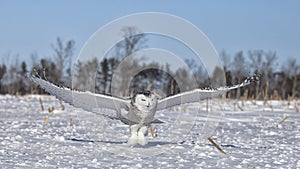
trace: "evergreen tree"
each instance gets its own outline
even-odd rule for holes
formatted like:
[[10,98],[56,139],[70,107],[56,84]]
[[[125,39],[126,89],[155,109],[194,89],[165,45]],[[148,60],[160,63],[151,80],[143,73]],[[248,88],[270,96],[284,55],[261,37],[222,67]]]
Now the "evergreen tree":
[[5,86],[2,84],[2,80],[6,72],[6,67],[3,63],[1,67],[0,65],[0,94],[6,93],[5,92],[3,88]]

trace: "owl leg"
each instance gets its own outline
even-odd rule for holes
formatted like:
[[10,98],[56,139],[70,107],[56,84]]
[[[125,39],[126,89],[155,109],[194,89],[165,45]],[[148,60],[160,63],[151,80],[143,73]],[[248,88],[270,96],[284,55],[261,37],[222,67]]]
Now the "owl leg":
[[131,145],[139,144],[141,145],[145,145],[147,144],[147,140],[145,139],[145,135],[147,131],[147,126],[146,126],[139,124],[135,124],[130,127],[131,129],[131,136],[128,141],[128,144]]
[[147,126],[143,126],[139,128],[138,133],[138,143],[141,145],[146,145],[147,143],[147,141],[145,135],[147,133],[148,127]]

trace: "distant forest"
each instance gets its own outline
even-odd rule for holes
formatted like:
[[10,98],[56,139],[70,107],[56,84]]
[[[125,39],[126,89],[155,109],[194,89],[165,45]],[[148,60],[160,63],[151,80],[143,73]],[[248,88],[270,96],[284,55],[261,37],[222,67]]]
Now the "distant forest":
[[[58,37],[55,45],[51,45],[55,54],[50,58],[37,59],[37,54],[32,55],[31,61],[17,62],[8,66],[4,64],[0,65],[0,94],[24,95],[29,94],[45,94],[45,92],[30,82],[27,77],[28,73],[35,75],[61,86],[71,87],[74,89],[83,91],[87,90],[108,95],[129,96],[136,90],[150,89],[163,91],[163,95],[172,95],[190,89],[181,87],[183,82],[188,84],[191,73],[195,79],[199,88],[210,87],[210,86],[217,87],[214,83],[216,80],[218,72],[217,67],[212,78],[210,78],[202,65],[195,64],[195,60],[185,60],[191,71],[187,73],[186,69],[170,70],[169,65],[162,65],[158,62],[153,62],[148,65],[141,65],[138,60],[132,60],[128,63],[129,69],[123,70],[115,72],[124,57],[128,56],[141,49],[146,47],[146,43],[147,37],[142,34],[131,36],[137,29],[133,27],[127,27],[122,30],[124,34],[124,40],[120,42],[115,46],[111,55],[101,60],[96,58],[84,62],[79,60],[75,65],[71,65],[75,43],[73,40],[63,41]],[[245,97],[255,99],[286,99],[290,98],[295,99],[299,98],[300,94],[300,66],[296,59],[289,59],[282,63],[278,63],[277,53],[273,51],[255,50],[251,50],[247,52],[240,51],[231,56],[223,50],[219,55],[223,63],[226,79],[226,85],[229,86],[242,82],[245,78],[255,73],[261,74],[261,80],[256,84],[251,85],[242,89],[231,91],[226,97],[235,98]],[[125,78],[117,79],[117,87],[112,84],[114,73],[120,73],[119,77],[127,77],[134,76],[131,78]],[[151,69],[146,69],[133,76],[131,70],[137,70],[144,67],[151,67]],[[128,85],[118,85],[120,84],[130,84]]]

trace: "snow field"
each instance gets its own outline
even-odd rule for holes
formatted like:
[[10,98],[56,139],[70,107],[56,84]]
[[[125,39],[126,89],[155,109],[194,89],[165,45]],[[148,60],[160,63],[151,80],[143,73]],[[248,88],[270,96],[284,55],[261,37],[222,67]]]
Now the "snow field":
[[[206,101],[200,101],[200,111],[195,124],[188,134],[183,135],[179,128],[175,127],[173,131],[169,130],[178,116],[180,111],[187,112],[198,111],[199,103],[176,107],[167,111],[157,113],[157,118],[164,120],[166,124],[153,126],[156,136],[155,138],[148,136],[148,145],[131,147],[126,144],[130,134],[128,126],[101,116],[65,105],[66,109],[62,111],[59,103],[53,96],[41,96],[33,95],[21,97],[9,96],[0,96],[0,168],[40,168],[300,168],[300,115],[297,111],[300,101],[270,101],[266,104],[261,101],[238,101],[232,100],[226,101],[212,100],[209,105],[207,113]],[[227,154],[222,154],[203,137],[210,134]],[[216,129],[213,133],[206,133],[207,128],[203,128],[209,121],[213,129],[216,124]],[[46,111],[41,111],[39,100],[40,96]],[[56,107],[52,114],[48,112],[48,107]],[[178,133],[178,138],[168,139]],[[189,128],[191,126],[183,124],[180,126]],[[72,126],[70,126],[70,116],[72,120]],[[44,120],[48,115],[48,122]]]

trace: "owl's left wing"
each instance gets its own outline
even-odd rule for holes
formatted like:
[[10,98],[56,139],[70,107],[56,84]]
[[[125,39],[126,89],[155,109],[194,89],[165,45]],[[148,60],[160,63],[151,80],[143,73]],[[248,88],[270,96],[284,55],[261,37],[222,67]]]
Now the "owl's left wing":
[[246,86],[252,83],[259,81],[260,77],[260,75],[254,75],[254,76],[246,78],[242,83],[229,87],[220,87],[213,89],[197,89],[185,92],[168,97],[162,99],[158,101],[157,111],[161,110],[166,109],[173,106],[182,104],[187,103],[197,102],[197,101],[209,98],[211,98],[224,94],[229,91],[235,89]]

